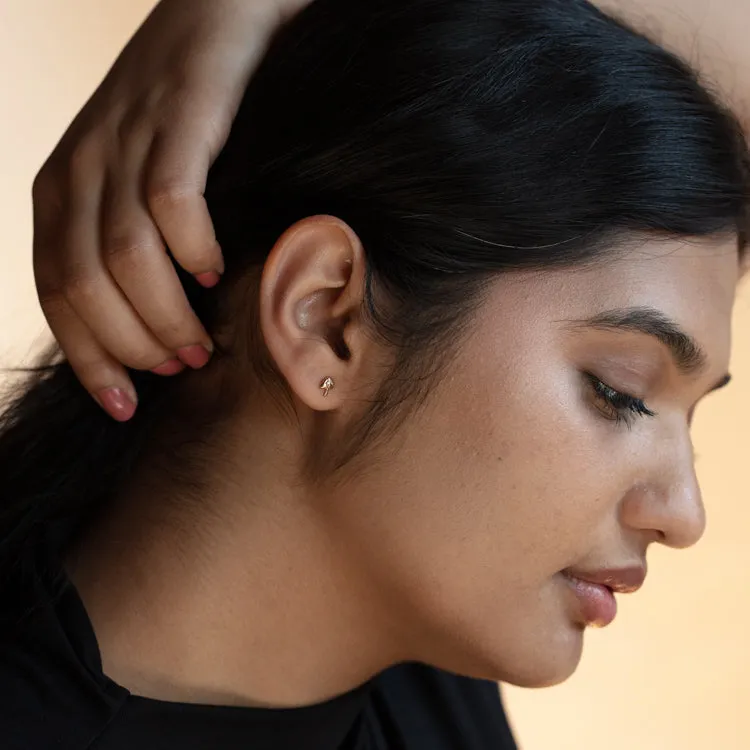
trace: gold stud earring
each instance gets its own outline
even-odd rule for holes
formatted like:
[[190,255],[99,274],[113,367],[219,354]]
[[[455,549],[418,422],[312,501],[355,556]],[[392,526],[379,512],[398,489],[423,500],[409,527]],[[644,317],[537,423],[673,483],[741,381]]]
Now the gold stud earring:
[[320,388],[323,392],[323,397],[327,397],[329,393],[335,386],[333,379],[329,377],[326,377],[321,384]]

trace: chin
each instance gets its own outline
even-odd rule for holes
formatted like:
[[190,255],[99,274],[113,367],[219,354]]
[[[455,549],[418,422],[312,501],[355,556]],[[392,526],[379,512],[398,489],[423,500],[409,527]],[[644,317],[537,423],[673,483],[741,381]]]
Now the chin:
[[562,631],[548,638],[526,639],[522,642],[512,643],[506,642],[492,653],[484,653],[480,663],[476,662],[470,676],[514,685],[525,688],[542,688],[557,685],[569,679],[575,672],[580,662],[583,648],[583,631],[578,628],[566,628]]
[[555,686],[569,679],[579,666],[583,647],[583,632],[576,630],[565,637],[541,644],[535,649],[526,651],[526,659],[515,659],[509,664],[507,660],[497,680],[525,688],[542,688]]
[[[439,641],[431,643],[430,654],[423,652],[416,660],[468,677],[510,684],[525,688],[540,688],[558,685],[571,677],[579,666],[582,655],[585,629],[571,618],[554,600],[545,606],[520,608],[512,618],[506,613],[483,612],[483,618],[441,617],[442,634]],[[450,622],[450,628],[445,627],[445,622]]]
[[574,673],[578,665],[577,663],[568,669],[550,669],[542,667],[536,670],[526,670],[525,672],[511,673],[506,673],[504,677],[496,678],[496,681],[502,682],[524,688],[546,688],[561,684],[571,677]]

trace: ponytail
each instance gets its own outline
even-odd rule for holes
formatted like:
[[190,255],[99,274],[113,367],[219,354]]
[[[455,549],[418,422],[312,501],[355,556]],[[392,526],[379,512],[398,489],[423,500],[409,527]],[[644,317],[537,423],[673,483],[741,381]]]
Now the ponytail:
[[[29,553],[43,544],[53,544],[59,548],[69,542],[79,528],[116,490],[131,470],[139,455],[150,420],[148,407],[139,409],[137,416],[127,423],[117,423],[103,412],[78,382],[67,362],[51,363],[60,357],[56,348],[47,355],[45,364],[31,372],[30,377],[15,390],[0,417],[0,584],[29,560]],[[142,401],[148,402],[157,383],[155,378],[142,378],[137,387]]]
[[[173,380],[142,372],[129,372],[139,397],[139,406],[134,417],[126,423],[116,422],[102,410],[80,384],[56,344],[42,358],[40,363],[9,391],[0,415],[0,591],[6,581],[31,564],[34,553],[42,548],[61,554],[78,532],[118,492],[133,470],[156,423],[163,415],[167,392]],[[198,313],[206,311],[206,292],[190,277],[178,270],[190,301]]]

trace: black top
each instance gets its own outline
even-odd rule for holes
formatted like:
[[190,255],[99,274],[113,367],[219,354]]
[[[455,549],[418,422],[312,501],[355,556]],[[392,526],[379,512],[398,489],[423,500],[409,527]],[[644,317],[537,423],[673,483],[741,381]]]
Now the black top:
[[[265,709],[205,706],[157,701],[134,696],[104,675],[95,635],[81,600],[69,579],[63,579],[62,594],[52,602],[50,586],[37,579],[33,598],[42,602],[20,627],[0,627],[0,749],[7,750],[295,750],[516,750],[495,683],[460,677],[417,664],[401,665],[386,671],[364,686],[323,704],[297,709]],[[2,591],[4,615],[13,610],[13,601],[22,599],[18,586]]]

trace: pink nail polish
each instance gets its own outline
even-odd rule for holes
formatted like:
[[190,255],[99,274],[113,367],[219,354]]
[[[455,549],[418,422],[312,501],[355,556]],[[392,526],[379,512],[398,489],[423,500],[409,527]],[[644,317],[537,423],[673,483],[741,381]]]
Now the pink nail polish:
[[207,288],[211,288],[217,286],[220,280],[220,276],[216,271],[206,272],[207,273],[197,274],[195,277],[198,282],[203,286]]
[[105,411],[116,420],[120,422],[125,422],[131,419],[135,412],[136,408],[136,404],[126,392],[119,388],[111,388],[100,391],[96,396],[97,400]]
[[181,361],[185,364],[194,369],[199,369],[205,366],[209,361],[211,356],[209,352],[204,346],[198,345],[194,345],[179,349],[177,353]]
[[171,359],[156,367],[150,371],[157,375],[166,376],[172,376],[180,373],[185,369],[185,365],[177,359]]

